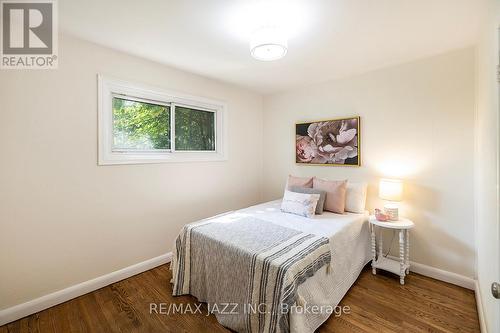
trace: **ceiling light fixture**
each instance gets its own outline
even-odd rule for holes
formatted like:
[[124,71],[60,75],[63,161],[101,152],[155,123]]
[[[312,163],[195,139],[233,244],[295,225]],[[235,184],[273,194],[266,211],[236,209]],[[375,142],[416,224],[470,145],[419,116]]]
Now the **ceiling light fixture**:
[[252,57],[258,60],[267,61],[277,60],[284,57],[286,55],[288,47],[287,43],[287,39],[284,33],[278,27],[270,26],[260,28],[253,33],[250,42],[250,49]]

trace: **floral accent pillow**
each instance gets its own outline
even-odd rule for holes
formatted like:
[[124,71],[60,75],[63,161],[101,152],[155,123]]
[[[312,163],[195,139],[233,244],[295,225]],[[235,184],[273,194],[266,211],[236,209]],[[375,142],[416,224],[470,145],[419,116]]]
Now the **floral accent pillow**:
[[298,186],[292,186],[288,189],[292,192],[301,193],[313,194],[317,194],[321,195],[316,206],[315,214],[318,215],[318,214],[322,214],[324,209],[324,204],[326,197],[326,192],[324,191],[311,188],[302,187]]
[[320,194],[316,194],[298,193],[289,191],[285,191],[283,199],[281,206],[281,211],[287,213],[298,215],[310,218],[314,216],[317,204],[320,198]]

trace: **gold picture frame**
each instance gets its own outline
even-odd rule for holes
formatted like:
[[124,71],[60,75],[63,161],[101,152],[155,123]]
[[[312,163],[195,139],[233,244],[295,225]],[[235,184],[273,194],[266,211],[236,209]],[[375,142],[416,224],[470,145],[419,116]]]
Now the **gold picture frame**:
[[337,166],[352,166],[357,167],[361,166],[361,116],[348,117],[295,123],[295,160],[296,164],[305,165]]

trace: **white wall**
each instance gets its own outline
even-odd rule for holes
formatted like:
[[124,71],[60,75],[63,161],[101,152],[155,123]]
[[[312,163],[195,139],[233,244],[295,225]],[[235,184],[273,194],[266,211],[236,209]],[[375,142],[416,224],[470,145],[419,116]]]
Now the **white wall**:
[[[0,137],[2,156],[0,170],[0,310],[119,269],[170,251],[174,239],[183,224],[197,219],[259,202],[263,196],[265,200],[280,198],[287,174],[312,175],[334,179],[345,178],[370,182],[368,205],[370,209],[383,205],[376,196],[378,179],[384,175],[405,179],[406,190],[401,212],[418,224],[412,233],[412,260],[470,277],[474,276],[473,172],[474,154],[474,49],[466,49],[345,79],[333,81],[266,97],[263,102],[260,96],[238,88],[124,54],[67,36],[61,36],[59,69],[51,71],[0,71]],[[229,137],[229,160],[224,162],[106,166],[97,166],[97,73],[180,92],[223,100],[228,103]],[[294,122],[340,117],[360,114],[362,118],[362,168],[299,166],[294,164]],[[489,131],[493,115],[489,107],[481,126]],[[486,155],[491,146],[480,146]]]
[[[183,224],[207,216],[257,203],[261,198],[262,155],[262,97],[238,88],[127,55],[67,36],[60,36],[59,69],[31,71],[0,71],[0,138],[1,152],[0,177],[0,310],[165,253],[171,250],[174,239]],[[223,162],[104,166],[97,166],[97,73],[180,92],[226,101],[228,106],[229,160]]]
[[[474,102],[474,49],[469,48],[418,61],[372,72],[355,77],[333,81],[266,97],[264,101],[264,199],[277,199],[282,193],[287,174],[315,176],[333,179],[345,179],[366,181],[370,183],[368,209],[383,206],[376,195],[379,177],[393,177],[405,179],[405,200],[402,204],[402,214],[414,220],[417,225],[411,234],[411,257],[413,261],[473,278],[475,254],[473,212]],[[361,115],[362,167],[307,166],[295,164],[294,122],[328,119]]]
[[500,25],[500,0],[487,0],[488,6],[483,20],[484,24],[483,31],[477,52],[477,101],[476,128],[477,136],[475,161],[476,159],[476,231],[477,253],[477,274],[480,296],[482,303],[488,332],[500,332],[500,302],[492,297],[490,290],[491,283],[500,279],[499,228],[498,156],[499,150],[498,138],[499,122],[498,86],[496,72],[499,54],[498,45],[499,41],[498,32]]

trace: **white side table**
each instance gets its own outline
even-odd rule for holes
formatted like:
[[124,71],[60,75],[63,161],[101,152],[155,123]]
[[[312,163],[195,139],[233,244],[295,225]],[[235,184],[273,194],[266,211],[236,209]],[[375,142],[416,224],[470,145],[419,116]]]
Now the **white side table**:
[[[406,275],[409,274],[410,263],[409,258],[409,230],[414,227],[414,223],[410,219],[401,218],[397,221],[384,222],[376,220],[375,216],[371,215],[369,219],[371,231],[372,264],[372,273],[376,275],[376,269],[382,269],[396,274],[400,276],[400,284],[404,286],[404,280]],[[384,257],[383,252],[383,238],[381,232],[378,241],[379,251],[377,256],[376,245],[375,227],[399,230],[399,260],[395,260],[390,258]]]

